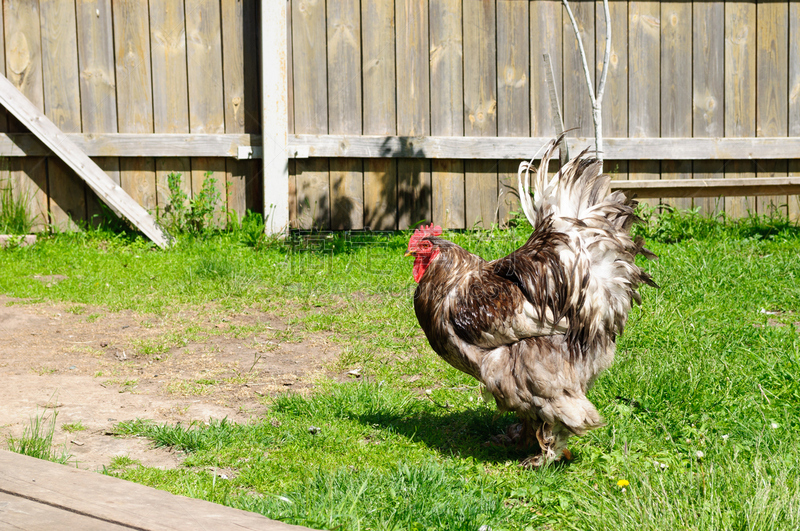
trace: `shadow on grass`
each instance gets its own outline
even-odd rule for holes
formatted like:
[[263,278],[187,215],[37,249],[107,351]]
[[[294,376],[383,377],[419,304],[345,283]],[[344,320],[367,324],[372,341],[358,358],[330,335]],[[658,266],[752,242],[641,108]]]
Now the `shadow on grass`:
[[[421,412],[411,415],[384,413],[358,415],[353,418],[366,425],[380,428],[406,437],[411,440],[421,442],[445,456],[471,457],[477,461],[489,463],[502,463],[508,461],[520,461],[537,452],[539,447],[535,446],[525,449],[518,449],[515,444],[507,447],[491,444],[487,444],[492,436],[502,433],[511,425],[518,421],[514,414],[504,414],[496,418],[495,411],[485,411],[449,411],[438,414],[434,412]],[[568,466],[569,462],[554,463],[558,467]]]

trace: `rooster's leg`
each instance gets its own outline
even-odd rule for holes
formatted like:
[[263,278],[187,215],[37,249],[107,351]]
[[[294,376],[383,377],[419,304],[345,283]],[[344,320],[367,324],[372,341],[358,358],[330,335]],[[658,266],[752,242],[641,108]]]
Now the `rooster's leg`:
[[542,452],[530,456],[521,462],[521,466],[528,468],[534,468],[539,467],[549,462],[560,460],[562,455],[568,460],[572,459],[571,453],[566,447],[566,442],[569,436],[568,432],[561,427],[557,428],[546,423],[542,423],[535,429],[535,434]]

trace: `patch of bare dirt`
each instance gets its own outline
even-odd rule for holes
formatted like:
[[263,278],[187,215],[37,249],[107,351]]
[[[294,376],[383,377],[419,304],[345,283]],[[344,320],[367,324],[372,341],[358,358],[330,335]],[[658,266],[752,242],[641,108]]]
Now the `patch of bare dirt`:
[[[153,449],[150,443],[141,439],[116,437],[110,433],[118,422],[142,418],[167,423],[202,421],[225,418],[239,423],[264,416],[267,398],[288,390],[307,394],[320,376],[332,376],[328,369],[339,356],[339,349],[330,343],[326,334],[294,331],[281,320],[252,308],[236,314],[213,308],[180,312],[163,319],[126,311],[112,313],[102,308],[83,305],[44,303],[29,304],[0,295],[0,437],[3,447],[8,436],[20,437],[33,416],[58,411],[54,443],[65,444],[81,468],[96,470],[108,465],[114,456],[125,455],[148,466],[170,468],[180,464],[181,454]],[[63,425],[80,423],[86,429],[69,433]]]

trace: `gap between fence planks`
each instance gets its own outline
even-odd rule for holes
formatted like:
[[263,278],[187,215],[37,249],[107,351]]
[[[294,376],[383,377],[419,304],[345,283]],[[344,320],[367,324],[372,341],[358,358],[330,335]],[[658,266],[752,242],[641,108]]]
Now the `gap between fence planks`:
[[155,221],[151,215],[119,186],[63,133],[4,76],[0,76],[0,103],[24,125],[30,129],[45,145],[83,179],[107,205],[119,215],[129,220],[155,243],[162,248],[170,246],[171,238]]

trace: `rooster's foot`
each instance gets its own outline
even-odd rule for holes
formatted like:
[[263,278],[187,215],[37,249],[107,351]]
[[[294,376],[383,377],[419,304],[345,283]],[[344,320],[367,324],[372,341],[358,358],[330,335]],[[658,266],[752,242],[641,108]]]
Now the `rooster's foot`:
[[[544,452],[527,457],[520,462],[520,467],[529,469],[538,468],[545,464],[547,460]],[[565,447],[562,451],[562,455],[552,461],[560,461],[562,457],[568,461],[572,461],[573,456],[570,450]]]
[[520,467],[528,469],[533,469],[538,468],[545,464],[546,460],[543,454],[539,452],[539,454],[529,456],[520,462]]

